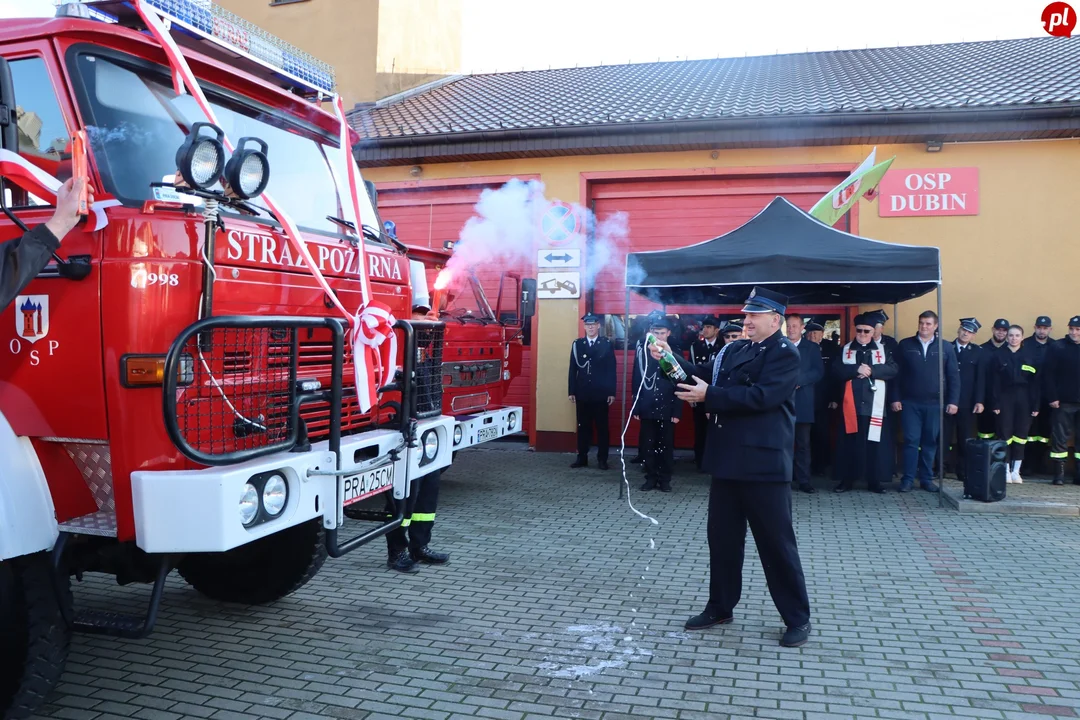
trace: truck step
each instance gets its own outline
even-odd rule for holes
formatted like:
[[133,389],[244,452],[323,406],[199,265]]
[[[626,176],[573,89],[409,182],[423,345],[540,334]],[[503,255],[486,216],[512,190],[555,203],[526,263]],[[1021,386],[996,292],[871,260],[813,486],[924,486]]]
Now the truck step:
[[60,523],[59,528],[60,532],[64,532],[76,535],[89,535],[105,537],[117,537],[117,526],[115,509],[102,509],[96,512]]

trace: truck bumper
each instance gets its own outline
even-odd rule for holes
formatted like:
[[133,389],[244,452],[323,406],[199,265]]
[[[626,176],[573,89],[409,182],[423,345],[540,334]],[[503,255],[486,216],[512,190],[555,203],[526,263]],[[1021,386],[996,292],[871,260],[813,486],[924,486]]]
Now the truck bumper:
[[521,407],[507,406],[491,410],[454,417],[453,438],[453,450],[457,451],[509,435],[523,432],[523,413]]
[[[356,479],[379,469],[379,478],[385,478],[387,468],[393,468],[392,485],[372,494],[391,493],[398,499],[405,497],[413,480],[450,465],[454,418],[442,415],[418,422],[415,448],[403,448],[401,432],[389,429],[370,431],[341,439],[341,472],[334,474],[337,463],[326,442],[313,443],[310,452],[282,452],[235,465],[188,471],[136,472],[131,475],[137,546],[148,553],[223,552],[319,517],[328,530],[341,526],[346,484],[364,485]],[[256,519],[245,527],[240,514],[240,500],[248,483],[258,486],[274,473],[284,477],[288,490],[286,504],[277,516],[270,517],[261,506]],[[430,432],[437,438],[438,447],[431,459],[424,456],[423,440]]]

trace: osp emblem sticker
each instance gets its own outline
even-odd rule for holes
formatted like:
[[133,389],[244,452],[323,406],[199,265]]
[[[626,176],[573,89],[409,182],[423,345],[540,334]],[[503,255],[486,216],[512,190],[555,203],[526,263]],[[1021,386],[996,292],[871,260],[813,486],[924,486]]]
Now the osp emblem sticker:
[[16,309],[15,318],[17,335],[32,344],[46,337],[49,331],[49,297],[45,295],[21,295],[16,298],[15,305]]

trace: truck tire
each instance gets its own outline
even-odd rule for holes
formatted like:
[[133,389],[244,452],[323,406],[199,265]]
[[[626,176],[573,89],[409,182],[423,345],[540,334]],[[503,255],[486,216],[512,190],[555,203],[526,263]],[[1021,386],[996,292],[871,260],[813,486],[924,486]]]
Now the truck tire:
[[70,615],[72,606],[70,580],[66,574],[55,576],[49,553],[39,553],[0,563],[0,717],[4,720],[19,720],[30,717],[44,702],[61,677],[70,647],[71,634],[60,607]]
[[183,558],[178,566],[179,573],[189,584],[202,594],[215,600],[252,605],[259,605],[273,602],[292,593],[304,585],[315,576],[327,558],[325,536],[320,517],[223,553],[192,554]]

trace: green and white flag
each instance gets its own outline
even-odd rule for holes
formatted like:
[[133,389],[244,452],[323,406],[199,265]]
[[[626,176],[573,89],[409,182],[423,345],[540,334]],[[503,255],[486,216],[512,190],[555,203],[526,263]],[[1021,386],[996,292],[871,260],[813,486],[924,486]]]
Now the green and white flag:
[[833,226],[864,194],[871,200],[879,183],[896,156],[876,165],[876,146],[867,158],[849,176],[814,205],[808,213],[828,226]]

